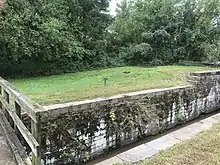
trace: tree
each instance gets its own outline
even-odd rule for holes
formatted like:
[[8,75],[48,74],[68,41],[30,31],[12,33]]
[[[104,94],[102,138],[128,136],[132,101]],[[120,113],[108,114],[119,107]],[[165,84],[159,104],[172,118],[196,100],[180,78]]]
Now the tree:
[[209,55],[204,50],[204,45],[217,45],[220,39],[219,27],[220,9],[220,1],[214,0],[209,1],[207,0],[138,0],[126,8],[126,13],[122,16],[120,12],[111,26],[111,43],[119,46],[117,51],[129,49],[130,45],[137,44],[144,42],[148,43],[152,48],[152,56],[156,59],[162,60],[166,64],[178,62],[180,59],[195,60],[199,61],[207,59]]
[[[1,44],[0,51],[5,53],[0,55],[1,58],[12,59],[11,66],[8,66],[8,69],[14,70],[10,72],[27,72],[27,74],[49,74],[61,72],[67,72],[87,69],[93,66],[93,62],[98,62],[101,66],[104,65],[102,59],[93,59],[96,57],[105,55],[97,50],[100,46],[100,42],[104,41],[103,37],[106,29],[111,21],[111,17],[106,13],[108,5],[108,0],[57,0],[42,1],[38,0],[7,0],[5,4],[5,9],[1,12],[0,17],[0,42]],[[27,63],[33,63],[29,67],[27,67]]]

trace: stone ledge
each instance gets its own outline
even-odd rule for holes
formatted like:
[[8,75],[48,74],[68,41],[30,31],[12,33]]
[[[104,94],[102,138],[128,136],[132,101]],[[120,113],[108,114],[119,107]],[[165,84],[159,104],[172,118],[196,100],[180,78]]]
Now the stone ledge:
[[127,99],[131,98],[134,99],[134,97],[140,97],[141,95],[154,94],[160,94],[164,92],[173,91],[179,91],[184,89],[189,88],[189,89],[193,87],[192,85],[188,85],[184,86],[172,87],[168,88],[156,89],[143,90],[138,92],[133,92],[119,95],[111,96],[113,97],[99,98],[95,98],[97,99],[78,101],[60,104],[56,104],[47,106],[44,106],[44,110],[41,112],[47,112],[52,115],[50,111],[58,111],[63,114],[71,111],[73,112],[79,109],[82,110],[89,108],[94,107],[99,104],[114,103],[118,102],[118,99]]
[[209,71],[205,71],[193,72],[189,74],[192,76],[207,76],[216,75],[220,75],[220,70],[210,70]]

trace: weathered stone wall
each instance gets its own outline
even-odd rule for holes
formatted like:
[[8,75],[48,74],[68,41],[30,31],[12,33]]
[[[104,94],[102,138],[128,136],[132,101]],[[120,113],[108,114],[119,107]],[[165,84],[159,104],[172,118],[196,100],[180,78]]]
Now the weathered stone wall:
[[194,119],[198,117],[203,113],[207,113],[216,110],[220,107],[220,71],[212,71],[208,72],[201,72],[191,73],[188,80],[193,84],[188,86],[163,89],[149,90],[121,95],[109,98],[70,103],[59,105],[54,105],[46,107],[47,111],[41,113],[46,113],[48,117],[42,125],[42,149],[44,164],[81,164],[97,156],[110,152],[116,148],[133,142],[151,135],[155,135],[177,125]]
[[0,9],[1,11],[1,7],[2,9],[5,1],[5,0],[0,0]]

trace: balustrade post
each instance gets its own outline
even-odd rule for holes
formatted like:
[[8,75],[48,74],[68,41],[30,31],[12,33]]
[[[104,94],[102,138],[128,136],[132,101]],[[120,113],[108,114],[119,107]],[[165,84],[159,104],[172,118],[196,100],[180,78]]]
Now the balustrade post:
[[[18,117],[21,119],[21,108],[19,104],[15,101],[15,111]],[[15,123],[14,124],[14,128],[15,132],[18,137],[20,136],[20,133]]]
[[[8,102],[6,103],[9,103],[9,95],[3,88],[3,95],[4,99]],[[9,118],[9,114],[5,108],[4,106],[3,108],[3,112],[5,115],[8,120]]]
[[[0,85],[0,96],[2,97],[3,96],[2,87]],[[0,102],[0,109],[2,110],[3,109],[1,100]]]
[[[32,134],[39,144],[40,146],[41,144],[41,122],[39,118],[37,121],[37,123],[32,120],[31,121],[31,130]],[[32,164],[35,165],[40,165],[41,163],[41,152],[40,148],[42,147],[39,147],[38,151],[39,151],[37,156],[32,153],[33,154],[32,159]]]

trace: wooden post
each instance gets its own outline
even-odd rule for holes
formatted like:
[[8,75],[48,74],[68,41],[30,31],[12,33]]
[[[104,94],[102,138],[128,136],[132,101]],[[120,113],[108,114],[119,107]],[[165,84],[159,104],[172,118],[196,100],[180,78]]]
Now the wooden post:
[[4,89],[4,97],[7,102],[8,104],[9,102],[9,95]]
[[0,100],[0,110],[3,110],[2,102]]
[[[41,144],[41,124],[40,124],[41,122],[39,118],[37,122],[39,123],[35,123],[32,119],[31,122],[31,130],[32,134],[39,144],[40,146]],[[32,164],[35,165],[40,165],[41,163],[41,152],[40,148],[42,147],[39,147],[38,151],[39,149],[38,155],[35,155],[32,153],[33,154],[32,159]]]
[[2,87],[0,85],[0,95],[2,96],[3,95],[2,91]]
[[[1,98],[3,95],[2,91],[2,87],[0,85],[0,94]],[[2,110],[3,109],[1,100],[0,102],[0,110]]]
[[[15,111],[18,117],[21,119],[21,108],[19,104],[15,101]],[[20,136],[20,133],[15,123],[14,124],[14,128],[15,132],[18,137]]]
[[[8,102],[6,103],[9,103],[9,95],[3,88],[3,95],[4,99]],[[9,119],[9,115],[6,109],[5,108],[4,106],[3,108],[3,112],[5,115],[7,119],[8,121]]]
[[[12,127],[13,129],[14,123],[12,119],[7,110],[6,108],[4,112],[7,119]],[[10,97],[8,92],[4,90],[4,97],[8,104],[10,104]]]

